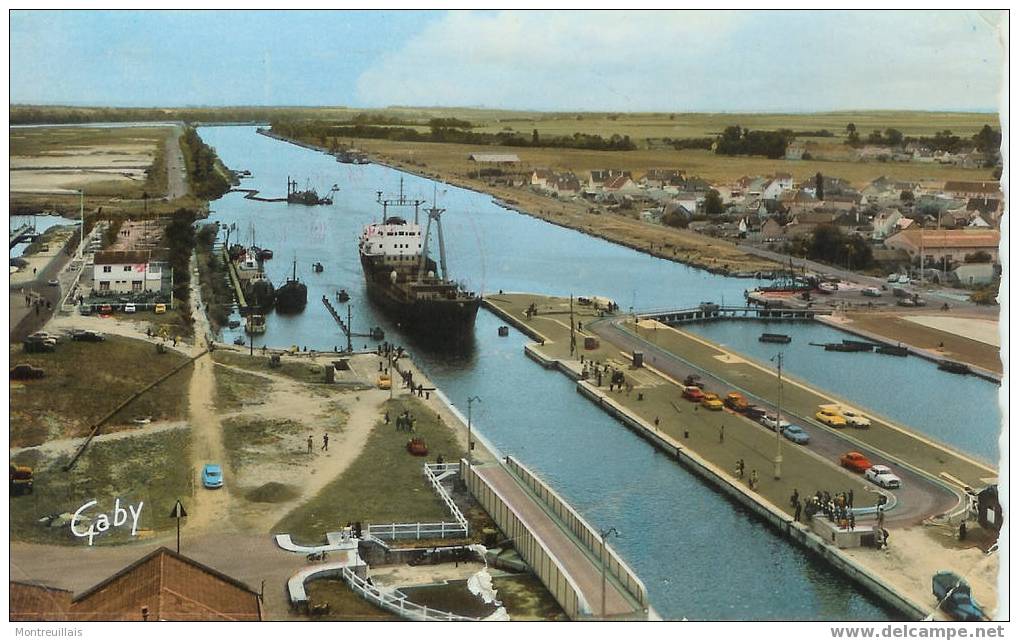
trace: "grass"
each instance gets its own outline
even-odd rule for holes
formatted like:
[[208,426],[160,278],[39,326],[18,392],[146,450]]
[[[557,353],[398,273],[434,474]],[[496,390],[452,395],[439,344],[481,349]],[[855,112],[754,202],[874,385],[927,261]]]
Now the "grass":
[[493,586],[497,591],[497,597],[506,609],[507,613],[512,621],[567,621],[568,618],[552,595],[536,576],[529,574],[493,576]]
[[483,618],[493,613],[496,609],[492,604],[487,604],[480,598],[469,591],[466,580],[456,580],[433,585],[410,587],[401,589],[411,602],[434,609],[453,613],[461,616]]
[[328,603],[330,606],[330,614],[313,617],[318,620],[339,621],[401,621],[400,617],[370,603],[349,588],[346,583],[338,579],[319,579],[306,583],[306,589],[311,604]]
[[261,355],[257,349],[254,356],[244,353],[236,352],[229,349],[213,351],[213,357],[216,362],[241,368],[256,372],[273,374],[284,376],[303,383],[324,383],[324,366],[281,356],[281,367],[273,369],[269,367],[270,357]]
[[74,227],[66,225],[57,225],[47,230],[26,247],[22,255],[24,258],[41,252],[43,245],[50,245],[50,250],[54,249],[54,244],[58,244],[62,245],[68,240],[75,231]]
[[[146,342],[109,335],[103,343],[80,342],[62,338],[55,352],[26,354],[20,345],[11,346],[10,357],[12,364],[26,363],[45,369],[47,376],[38,380],[12,383],[10,387],[10,433],[12,446],[33,446],[52,439],[83,435],[92,424],[133,393],[183,362],[185,357],[174,352],[158,355],[153,345]],[[151,416],[155,420],[176,420],[184,418],[187,410],[186,397],[192,367],[187,366],[127,406],[111,419],[110,425],[126,423],[136,416]]]
[[[380,421],[375,427],[360,455],[342,475],[328,484],[314,497],[288,514],[271,529],[277,533],[289,533],[301,541],[320,541],[327,532],[346,522],[358,521],[376,524],[395,522],[435,522],[451,519],[444,505],[424,479],[422,468],[424,462],[442,454],[446,460],[455,460],[464,453],[456,441],[454,432],[421,402],[414,398],[388,400],[384,406],[394,420],[389,426]],[[430,449],[428,457],[416,457],[409,454],[405,447],[410,435],[395,430],[395,416],[408,409],[417,420],[415,436],[423,438]]]
[[304,440],[309,430],[307,426],[297,421],[286,419],[272,419],[262,418],[251,415],[245,415],[224,420],[223,425],[224,446],[228,453],[231,468],[236,471],[252,463],[274,463],[288,465],[302,464],[307,458]]
[[216,407],[218,411],[224,412],[242,409],[247,406],[264,402],[264,396],[272,384],[269,380],[263,377],[229,368],[221,365],[215,369],[216,387]]
[[[96,499],[100,503],[89,511],[93,516],[101,512],[111,513],[115,497],[119,497],[122,504],[144,502],[139,523],[139,530],[165,530],[176,526],[168,514],[176,498],[190,496],[192,476],[190,465],[190,432],[185,429],[174,429],[150,435],[139,435],[92,443],[70,472],[64,472],[62,468],[70,459],[70,452],[48,459],[37,450],[26,450],[14,457],[12,462],[35,467],[34,493],[10,498],[10,537],[15,540],[44,543],[83,545],[83,540],[73,537],[68,528],[52,528],[37,522],[42,516],[74,511],[89,500]],[[96,539],[96,544],[112,544],[129,542],[129,528],[111,528],[108,534]]]

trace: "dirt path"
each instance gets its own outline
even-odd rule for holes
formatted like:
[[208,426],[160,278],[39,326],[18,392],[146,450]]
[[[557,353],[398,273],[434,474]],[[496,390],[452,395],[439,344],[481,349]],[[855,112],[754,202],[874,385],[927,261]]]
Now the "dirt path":
[[[187,429],[187,423],[180,421],[158,421],[132,429],[127,429],[114,432],[102,433],[94,437],[92,443],[98,443],[109,442],[132,437],[152,435],[175,429]],[[50,440],[38,446],[26,447],[13,447],[9,450],[11,458],[24,451],[31,450],[37,451],[51,459],[67,454],[71,455],[78,449],[85,437],[77,437],[64,439]]]
[[179,139],[182,133],[180,126],[174,126],[170,130],[166,140],[165,161],[167,173],[167,199],[172,200],[186,196],[188,192],[188,186],[182,149],[179,143]]

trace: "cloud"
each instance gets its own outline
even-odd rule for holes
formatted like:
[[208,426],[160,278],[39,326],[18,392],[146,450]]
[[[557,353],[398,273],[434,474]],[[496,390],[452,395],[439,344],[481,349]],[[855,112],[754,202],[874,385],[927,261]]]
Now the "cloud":
[[405,105],[480,106],[546,110],[713,111],[872,109],[990,109],[995,107],[1003,57],[992,17],[974,12],[634,12],[502,12],[451,12],[434,21],[365,69],[356,82],[357,99],[366,106]]

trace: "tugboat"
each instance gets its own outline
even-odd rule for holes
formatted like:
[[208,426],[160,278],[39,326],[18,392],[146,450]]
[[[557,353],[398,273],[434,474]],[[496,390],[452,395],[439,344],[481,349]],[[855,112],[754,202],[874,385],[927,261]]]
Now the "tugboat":
[[315,190],[309,187],[302,191],[298,191],[297,180],[291,180],[288,176],[288,182],[287,195],[286,199],[289,204],[298,204],[311,206],[318,205],[333,205],[333,200],[332,195],[340,189],[335,183],[325,197],[320,197]]
[[264,312],[272,309],[275,302],[276,294],[274,286],[261,270],[256,275],[247,280],[244,288],[245,298],[250,308]]
[[342,303],[350,300],[350,297],[348,293],[345,289],[341,289],[336,295],[337,301]]
[[324,267],[321,262],[315,262],[312,267],[315,273],[319,273],[323,272],[324,268]]
[[281,286],[276,293],[276,308],[278,312],[285,313],[294,313],[302,311],[306,307],[307,301],[307,286],[296,278],[296,256],[293,263],[293,273],[292,278],[287,279],[286,283]]
[[[418,222],[419,208],[425,201],[405,198],[402,179],[398,197],[385,199],[379,191],[376,200],[382,207],[382,221],[367,225],[363,230],[359,243],[359,253],[369,296],[403,326],[429,338],[440,339],[464,336],[473,326],[481,300],[476,293],[467,291],[459,284],[449,279],[440,215],[446,210],[433,206],[426,210],[427,222],[423,232]],[[437,230],[440,255],[439,268],[429,254],[429,236],[433,220]],[[389,209],[398,207],[414,209],[414,222],[391,215]]]

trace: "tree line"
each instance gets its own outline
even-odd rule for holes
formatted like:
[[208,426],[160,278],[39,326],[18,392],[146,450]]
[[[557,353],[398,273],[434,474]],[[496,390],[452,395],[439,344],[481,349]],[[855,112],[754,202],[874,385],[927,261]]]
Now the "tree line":
[[189,127],[185,129],[180,141],[193,193],[198,197],[205,200],[213,200],[220,197],[229,190],[231,186],[229,181],[222,171],[218,168],[218,158],[214,150],[202,141],[194,127]]

